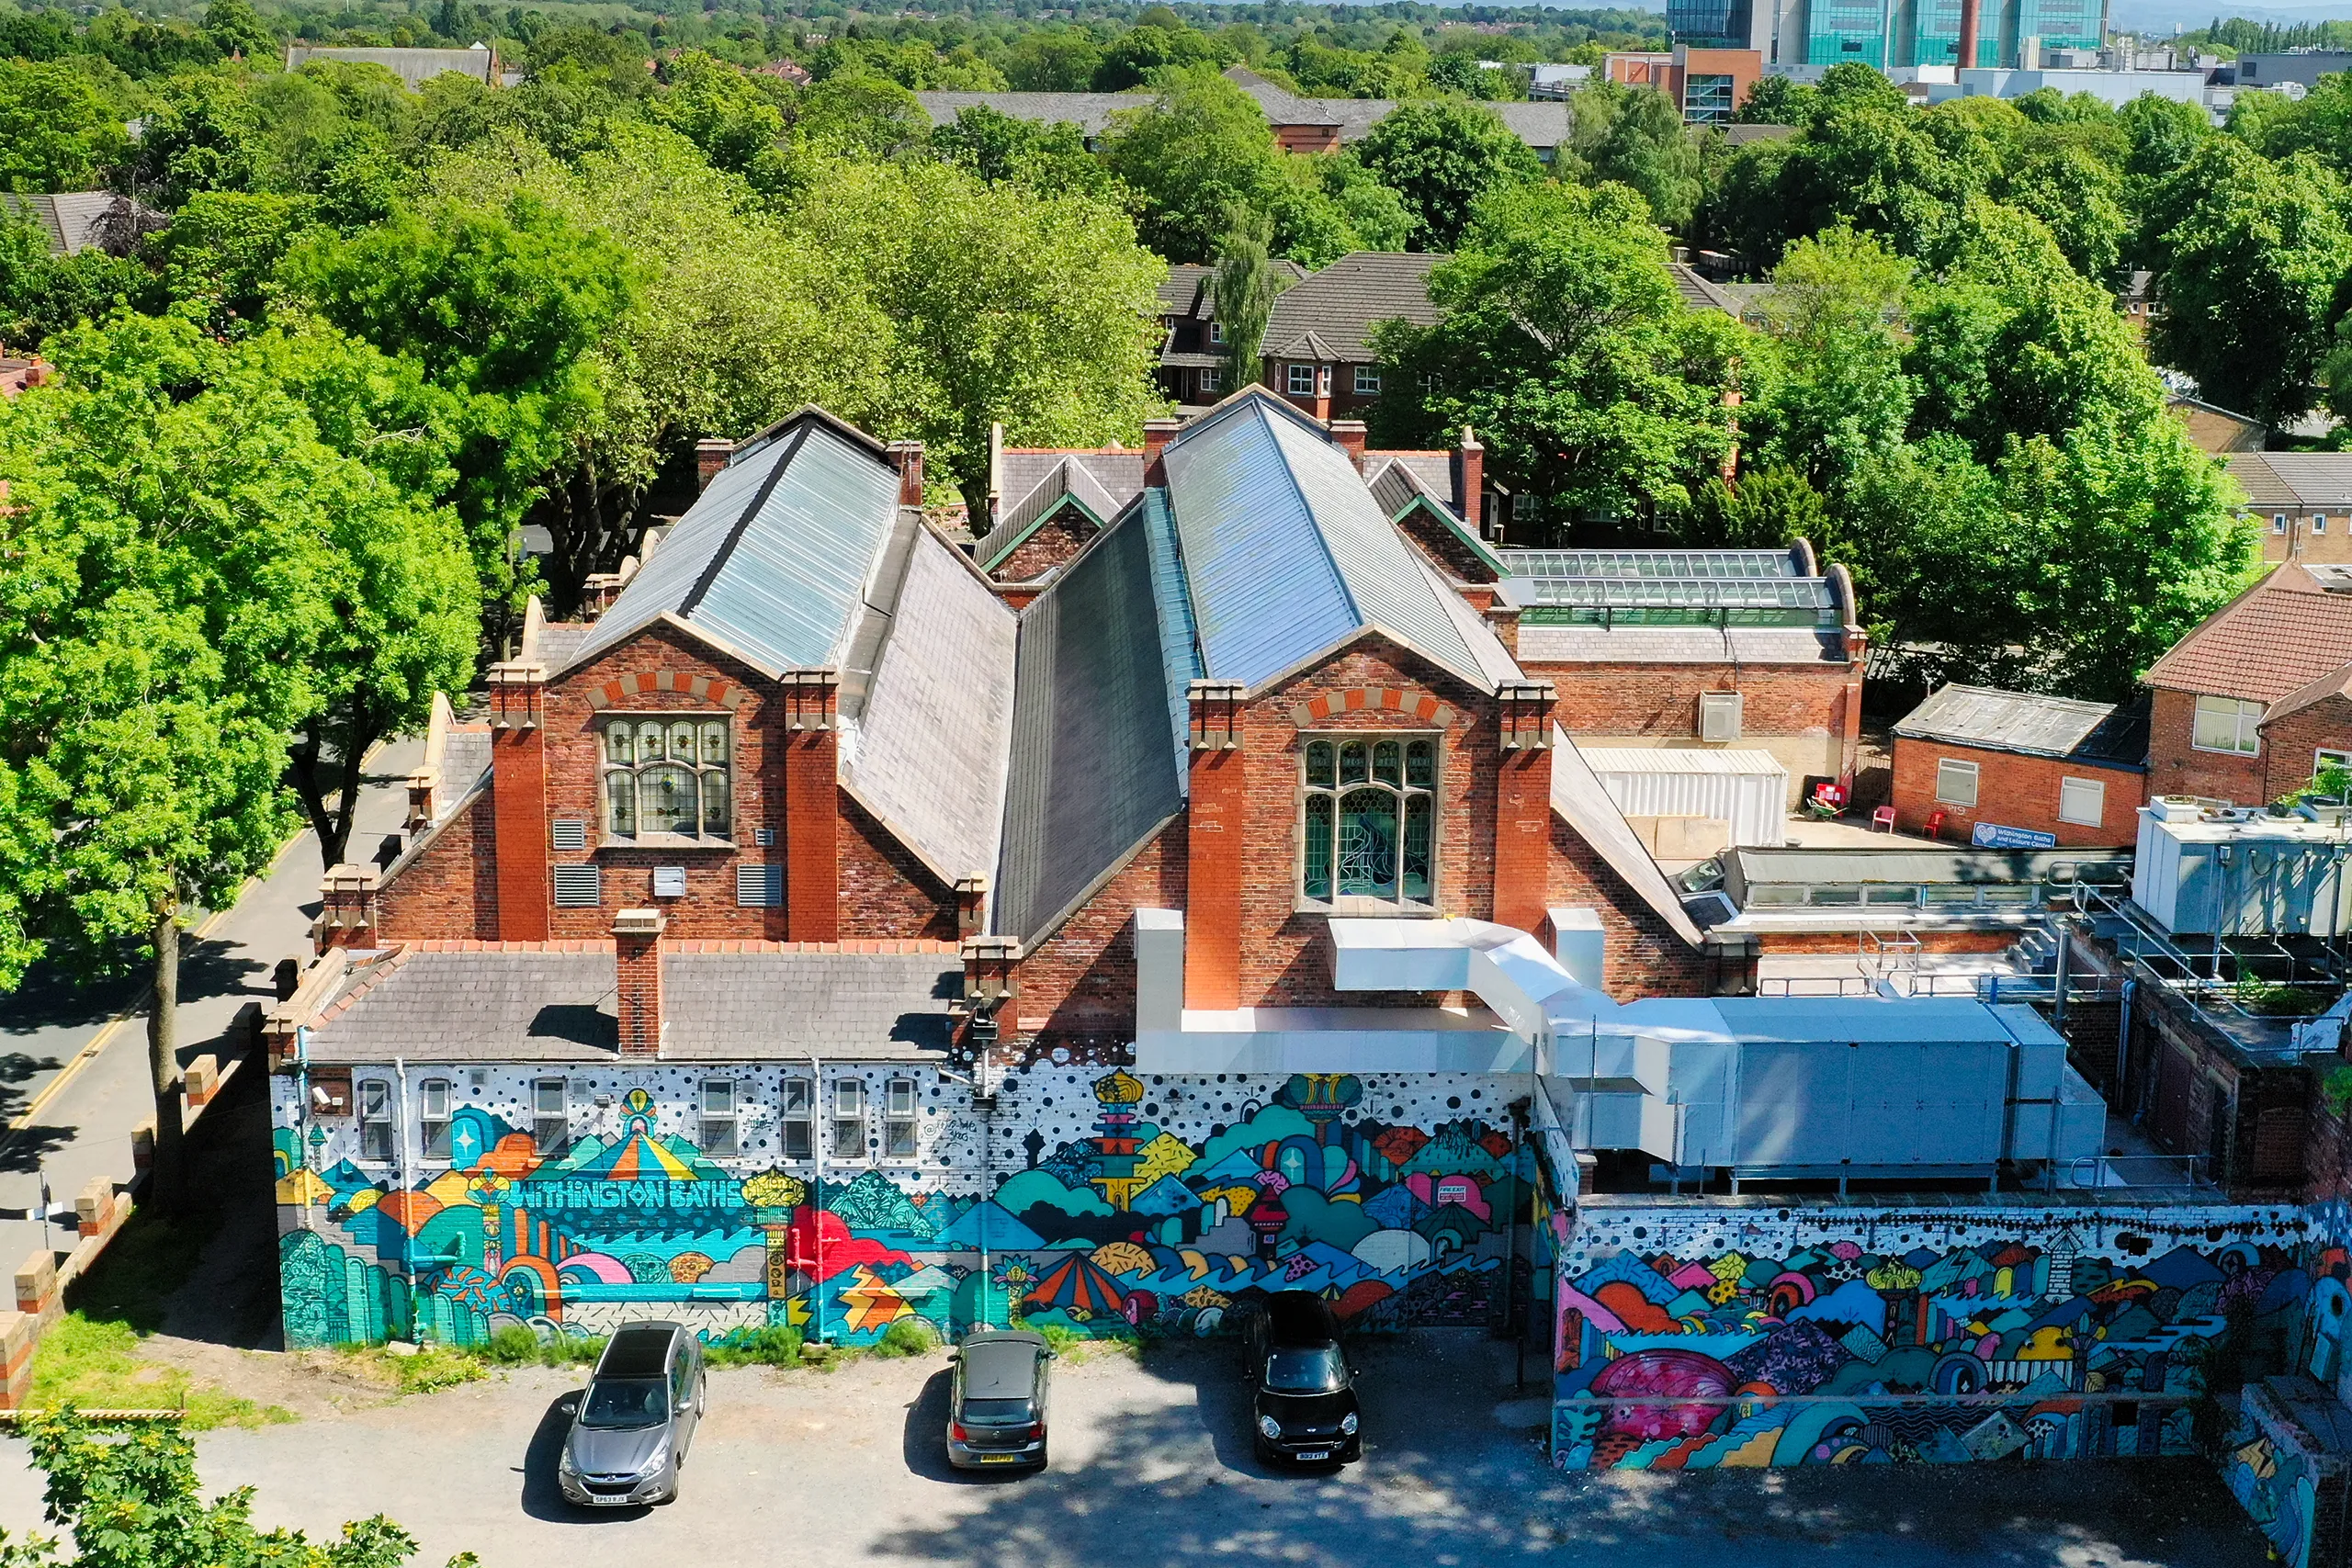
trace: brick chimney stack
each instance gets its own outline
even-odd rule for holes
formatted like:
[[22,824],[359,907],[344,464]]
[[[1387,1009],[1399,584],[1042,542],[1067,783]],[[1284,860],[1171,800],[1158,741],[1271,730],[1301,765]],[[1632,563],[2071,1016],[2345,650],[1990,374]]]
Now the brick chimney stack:
[[828,669],[787,672],[782,679],[785,731],[770,748],[781,759],[785,862],[784,940],[795,942],[833,942],[839,938],[839,880],[838,671]]
[[1484,538],[1483,515],[1483,446],[1476,438],[1472,428],[1465,425],[1462,430],[1454,463],[1456,513],[1476,533]]
[[729,439],[706,437],[697,441],[695,450],[698,482],[698,490],[707,490],[718,475],[729,464],[737,445]]
[[1238,682],[1193,681],[1188,689],[1190,777],[1184,1006],[1194,1009],[1228,1010],[1240,1007],[1241,914],[1246,851],[1244,837],[1248,801],[1242,726],[1245,690]]
[[662,939],[667,918],[658,909],[624,909],[616,913],[612,930],[615,942],[619,1052],[624,1058],[651,1058],[660,1056],[663,1036]]
[[1146,420],[1143,453],[1145,458],[1147,485],[1160,486],[1166,482],[1161,455],[1182,429],[1182,422],[1171,417]]
[[315,950],[322,953],[331,948],[373,948],[381,874],[376,867],[345,862],[329,870],[321,886],[322,913],[313,930]]
[[1361,472],[1364,466],[1367,434],[1366,425],[1362,420],[1342,419],[1330,421],[1329,427],[1332,440],[1348,457],[1351,463]]
[[1493,897],[1495,923],[1532,932],[1546,917],[1549,839],[1551,819],[1552,735],[1557,691],[1549,681],[1503,682],[1497,691],[1501,762],[1498,779]]
[[499,937],[506,941],[546,941],[549,936],[551,909],[546,753],[543,723],[546,669],[537,663],[509,661],[492,665],[485,674],[491,698],[492,757],[492,820]]
[[922,505],[924,445],[921,442],[907,440],[888,443],[888,459],[900,475],[899,506],[919,506]]

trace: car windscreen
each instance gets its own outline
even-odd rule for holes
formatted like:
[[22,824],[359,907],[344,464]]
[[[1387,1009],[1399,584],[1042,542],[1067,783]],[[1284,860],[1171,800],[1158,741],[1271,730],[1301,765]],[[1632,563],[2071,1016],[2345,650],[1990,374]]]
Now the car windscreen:
[[637,1428],[659,1425],[667,1418],[668,1410],[663,1379],[603,1379],[592,1382],[579,1416],[581,1426],[600,1428]]
[[1024,1421],[1031,1417],[1032,1408],[1028,1400],[1013,1398],[967,1398],[963,1402],[962,1414],[964,1420],[980,1423]]
[[1344,1386],[1344,1365],[1338,1347],[1323,1347],[1308,1348],[1276,1348],[1270,1353],[1263,1381],[1264,1387],[1270,1392],[1288,1393],[1318,1393],[1335,1392]]

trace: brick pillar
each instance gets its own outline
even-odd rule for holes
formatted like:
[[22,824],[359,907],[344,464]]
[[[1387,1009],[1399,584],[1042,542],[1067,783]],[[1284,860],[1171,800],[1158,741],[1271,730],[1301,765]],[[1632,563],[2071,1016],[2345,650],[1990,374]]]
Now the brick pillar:
[[[1741,430],[1739,420],[1739,410],[1743,402],[1743,395],[1737,385],[1725,388],[1721,400],[1726,412],[1727,449],[1719,468],[1720,477],[1727,486],[1735,483],[1738,468]],[[1734,374],[1737,367],[1735,362]]]
[[33,1355],[38,1337],[36,1319],[17,1310],[0,1310],[0,1409],[15,1410],[26,1407],[29,1395]]
[[735,449],[735,442],[722,438],[706,437],[697,441],[695,450],[698,484],[698,490],[706,490],[730,460]]
[[663,1041],[662,939],[667,918],[657,909],[624,909],[616,913],[612,930],[615,943],[619,1053],[624,1057],[659,1057]]
[[1351,463],[1361,471],[1364,466],[1367,433],[1364,422],[1351,419],[1339,419],[1330,422],[1329,428],[1332,440],[1348,457]]
[[407,775],[408,807],[403,826],[408,832],[416,833],[430,826],[434,818],[438,772],[430,768],[420,768]]
[[888,458],[900,475],[899,506],[919,506],[922,505],[924,446],[920,441],[904,440],[888,443]]
[[1147,486],[1162,486],[1166,481],[1161,458],[1164,451],[1182,428],[1182,422],[1172,418],[1147,419],[1144,427],[1144,451]]
[[981,936],[986,923],[986,900],[989,885],[986,877],[959,878],[955,885],[958,938],[960,942]]
[[1521,612],[1519,606],[1498,600],[1485,613],[1485,617],[1491,630],[1515,660],[1518,656]]
[[381,873],[375,867],[345,863],[331,869],[321,885],[322,912],[313,930],[315,951],[322,952],[334,947],[366,948],[374,947]]
[[1867,662],[1868,638],[1860,623],[1858,600],[1849,570],[1841,563],[1832,563],[1825,574],[1843,622],[1843,639],[1847,657],[1846,678],[1840,700],[1839,732],[1841,739],[1839,782],[1849,796],[1859,763],[1859,743],[1862,715],[1863,683]]
[[786,731],[782,739],[785,856],[786,941],[829,942],[839,940],[839,790],[836,728],[839,678],[834,671],[788,672],[782,683]]
[[1498,690],[1500,757],[1498,782],[1492,918],[1498,923],[1532,932],[1545,919],[1551,809],[1552,728],[1556,693],[1550,682],[1505,682]]
[[1471,427],[1465,425],[1462,430],[1453,462],[1456,512],[1458,516],[1483,538],[1483,446],[1476,439]]
[[541,665],[512,661],[492,665],[487,673],[492,716],[492,816],[500,940],[545,942],[549,936],[551,906],[546,761],[543,720],[545,670]]
[[1248,801],[1240,725],[1243,687],[1236,682],[1194,681],[1189,688],[1190,797],[1188,818],[1188,878],[1184,1007],[1227,1011],[1240,1006],[1241,898],[1246,859],[1245,823]]

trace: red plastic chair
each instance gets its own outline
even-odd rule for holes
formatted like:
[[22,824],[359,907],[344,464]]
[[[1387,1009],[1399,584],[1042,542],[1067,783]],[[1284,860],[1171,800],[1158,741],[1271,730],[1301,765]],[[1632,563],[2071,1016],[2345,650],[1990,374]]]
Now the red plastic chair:
[[1938,840],[1940,836],[1940,829],[1947,817],[1947,811],[1939,807],[1930,815],[1924,827],[1924,836]]

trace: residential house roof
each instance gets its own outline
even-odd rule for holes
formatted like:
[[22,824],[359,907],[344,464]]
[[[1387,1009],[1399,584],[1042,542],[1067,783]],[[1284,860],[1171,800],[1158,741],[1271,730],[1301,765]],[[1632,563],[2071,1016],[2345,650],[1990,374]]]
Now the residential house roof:
[[2216,455],[2261,451],[2267,441],[2267,428],[2265,422],[2184,394],[2173,393],[2166,398],[2166,409],[2186,426],[2193,443],[2201,451]]
[[94,247],[119,255],[128,254],[142,235],[166,227],[168,215],[130,197],[107,190],[55,193],[0,194],[0,211],[32,221],[43,228],[51,255],[73,255]]
[[[392,1060],[595,1062],[617,1057],[615,957],[606,942],[545,943],[423,942],[353,954],[353,965],[309,1030],[308,1058],[314,1065],[365,1064]],[[962,995],[962,963],[941,944],[929,951],[871,953],[797,950],[780,943],[741,942],[723,952],[665,951],[662,960],[663,1059],[672,1061],[769,1059],[828,1055],[915,1059],[945,1052],[953,1025],[948,1010]]]
[[2069,760],[2108,766],[2144,764],[2148,736],[2148,711],[2144,703],[2125,706],[2034,694],[2018,693],[1953,683],[1941,687],[1893,728],[1896,738],[1940,740],[1979,749]]
[[1293,355],[1293,346],[1311,338],[1315,347],[1295,355],[1346,363],[1373,363],[1376,357],[1367,340],[1374,323],[1396,318],[1427,327],[1438,321],[1438,309],[1428,299],[1427,278],[1431,268],[1449,258],[1441,253],[1351,253],[1294,284],[1274,300],[1264,340],[1273,355]]
[[1049,452],[1005,448],[999,457],[1000,520],[975,546],[972,557],[983,570],[991,570],[1067,502],[1080,505],[1098,525],[1108,524],[1142,491],[1145,462],[1139,450]]
[[2327,512],[2352,510],[2352,453],[2235,451],[2227,456],[2228,469],[2246,493],[2249,509],[2259,512],[2279,510]]
[[[1173,264],[1157,292],[1162,314],[1207,321],[1216,319],[1212,287],[1217,267],[1202,264]],[[1286,288],[1310,275],[1309,269],[1288,258],[1275,258],[1271,264],[1279,280],[1279,288]]]
[[1736,299],[1722,287],[1706,278],[1687,263],[1668,263],[1668,269],[1679,295],[1686,307],[1692,310],[1717,310],[1738,320],[1744,314],[1744,302]]
[[1149,93],[926,91],[914,94],[934,126],[948,125],[967,107],[984,107],[1015,118],[1048,124],[1069,122],[1077,125],[1089,136],[1099,135],[1109,128],[1114,116],[1123,111],[1146,109],[1154,100]]
[[2345,667],[2329,671],[2273,703],[2266,713],[2262,722],[2267,725],[2332,697],[2352,694],[2352,663]]
[[494,51],[481,44],[460,49],[403,48],[354,48],[288,44],[285,68],[290,72],[313,60],[380,65],[399,77],[412,92],[432,78],[447,73],[467,75],[494,86],[500,84]]
[[2271,704],[2301,689],[2317,678],[2352,662],[2352,582],[2325,587],[2319,576],[2296,562],[2282,563],[2190,631],[2152,666],[2144,680],[2154,687]]
[[1736,148],[1760,142],[1784,141],[1796,135],[1797,127],[1773,124],[1735,123],[1723,128],[1728,145]]
[[901,528],[899,477],[879,444],[822,412],[808,408],[742,445],[594,625],[571,660],[584,663],[658,621],[671,620],[773,677],[790,671],[842,667],[887,545],[910,538],[911,520]]

